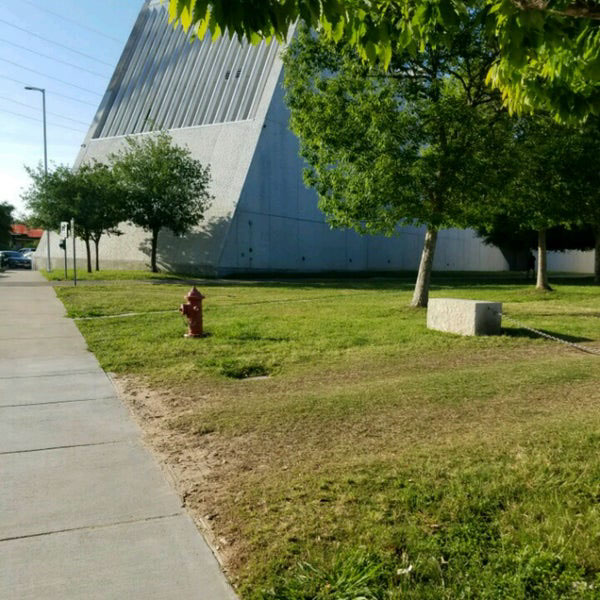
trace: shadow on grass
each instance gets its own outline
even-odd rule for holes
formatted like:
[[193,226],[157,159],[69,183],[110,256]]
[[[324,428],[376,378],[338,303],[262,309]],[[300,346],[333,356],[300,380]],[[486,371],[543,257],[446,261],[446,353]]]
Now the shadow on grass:
[[[541,339],[548,339],[534,332],[524,328],[510,327],[502,327],[502,334],[509,337],[518,338]],[[539,329],[540,332],[557,338],[563,341],[572,343],[589,342],[595,341],[593,339],[585,337],[568,335],[569,334],[560,333],[543,329]]]
[[[155,278],[146,282],[150,284],[199,285],[206,287],[219,287],[229,285],[238,287],[273,288],[295,286],[316,289],[413,291],[417,273],[407,274],[402,273],[395,276],[362,276],[354,274],[350,278],[348,274],[340,276],[330,274],[321,276],[312,275],[294,276],[285,276],[273,275],[268,278],[252,277],[244,277],[216,279],[190,275],[183,275],[177,278]],[[438,277],[434,275],[430,288],[431,292],[442,291],[450,288],[457,290],[480,287],[491,293],[498,292],[505,292],[508,286],[523,286],[529,283],[533,293],[534,285],[521,278],[484,276],[465,278],[458,276],[443,276]],[[593,278],[576,278],[553,279],[552,284],[561,285],[594,286]]]

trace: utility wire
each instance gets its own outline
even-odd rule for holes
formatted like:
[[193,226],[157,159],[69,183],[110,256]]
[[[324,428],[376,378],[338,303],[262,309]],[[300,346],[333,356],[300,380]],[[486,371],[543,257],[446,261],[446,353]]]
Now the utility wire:
[[20,0],[21,3],[27,4],[41,11],[45,12],[65,21],[73,24],[79,27],[87,30],[110,40],[119,44],[123,43],[122,41],[99,30],[84,24],[76,21],[70,18],[53,11],[29,1],[30,0]]
[[[0,109],[0,113],[4,113],[8,114],[22,118],[38,122],[43,122],[43,120],[38,118],[33,117],[16,112],[4,109]],[[57,127],[63,129],[67,129],[81,133],[87,133],[80,129],[76,129],[71,127],[49,123],[47,124],[51,126]]]
[[27,70],[36,74],[56,81],[61,83],[81,90],[87,93],[98,96],[103,96],[99,93],[66,81],[49,75],[43,72],[23,66],[18,63],[0,57],[0,61],[7,63],[22,69]]
[[102,60],[95,57],[82,52],[71,47],[55,41],[44,37],[38,34],[34,33],[27,29],[20,27],[0,18],[0,22],[13,28],[28,34],[32,36],[42,40],[48,43],[53,44],[85,57],[110,67],[114,69],[114,65]]
[[[63,98],[83,104],[97,108],[96,104],[89,102],[67,95],[62,94],[51,90],[46,90],[48,94],[52,94],[52,96],[62,97]],[[0,78],[19,84],[25,86],[31,85],[31,83],[10,77],[0,74]]]
[[108,79],[109,75],[104,74],[93,71],[84,67],[79,66],[74,63],[67,61],[62,60],[43,53],[32,50],[24,46],[15,43],[0,37],[0,42],[2,42],[10,45],[25,51],[42,57],[51,60],[88,73],[93,75],[104,79]]
[[[89,123],[81,121],[56,113],[47,110],[47,114],[50,115],[80,124],[85,126],[89,126]],[[4,100],[21,106],[37,110],[40,108],[35,106],[12,99],[4,96],[0,96],[0,100]]]

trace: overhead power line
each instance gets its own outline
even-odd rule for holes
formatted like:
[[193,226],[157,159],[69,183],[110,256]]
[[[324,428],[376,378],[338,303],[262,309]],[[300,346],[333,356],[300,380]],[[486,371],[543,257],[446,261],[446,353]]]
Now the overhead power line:
[[[50,111],[47,111],[47,114],[83,125],[87,126],[90,124],[85,122]],[[12,99],[4,96],[0,96],[0,100],[7,101],[21,106],[33,109],[39,109],[39,107]]]
[[42,40],[48,43],[58,46],[89,59],[113,68],[114,65],[90,55],[82,52],[71,47],[61,43],[42,36],[33,32],[29,30],[16,25],[5,20],[0,18],[0,22],[8,26],[28,34],[32,36]]
[[29,68],[12,61],[0,57],[0,61],[10,64],[17,67],[34,73],[41,76],[54,80],[58,82],[81,90],[87,93],[98,96],[103,96],[99,93],[58,78],[51,76],[41,71]]
[[45,12],[65,21],[73,24],[79,27],[87,30],[121,45],[122,41],[99,30],[79,22],[75,20],[36,4],[28,0],[20,0],[21,2],[29,5],[41,11]]
[[71,62],[62,60],[46,54],[32,50],[24,46],[15,43],[0,37],[0,42],[2,42],[10,45],[25,51],[42,57],[65,65],[86,72],[95,76],[100,77],[104,79],[108,79],[109,75],[104,74],[82,67]]
[[[16,112],[4,109],[0,109],[0,113],[4,113],[8,114],[22,118],[38,122],[43,122],[42,119],[36,118],[31,116]],[[57,127],[62,129],[66,129],[80,133],[86,133],[86,131],[62,125],[54,124],[49,122],[47,126],[52,126]]]
[[[97,104],[79,99],[74,97],[56,92],[52,90],[47,89],[46,92],[50,95],[63,98],[86,105],[96,108]],[[0,78],[25,86],[30,86],[32,82],[28,82],[20,80],[0,74]]]

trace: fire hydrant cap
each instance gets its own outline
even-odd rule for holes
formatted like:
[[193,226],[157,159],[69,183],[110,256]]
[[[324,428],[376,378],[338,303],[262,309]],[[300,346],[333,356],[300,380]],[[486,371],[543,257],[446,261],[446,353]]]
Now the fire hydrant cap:
[[201,300],[205,298],[197,289],[194,285],[191,291],[187,294],[186,298],[189,300],[195,299],[196,300]]

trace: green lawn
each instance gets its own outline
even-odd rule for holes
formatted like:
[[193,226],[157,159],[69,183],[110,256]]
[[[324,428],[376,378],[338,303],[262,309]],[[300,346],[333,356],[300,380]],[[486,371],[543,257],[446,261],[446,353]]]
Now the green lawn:
[[[109,270],[93,271],[89,273],[84,269],[77,269],[77,281],[100,281],[143,280],[167,280],[178,279],[185,276],[179,274],[175,274],[162,272],[158,273],[154,273],[150,271],[132,270]],[[50,272],[40,268],[41,274],[50,281],[73,281],[74,274],[73,269],[68,269],[66,280],[64,269],[57,268]]]
[[[151,442],[173,467],[188,507],[209,524],[242,598],[312,599],[373,598],[600,598],[600,357],[581,353],[509,326],[500,337],[467,338],[426,330],[424,311],[408,308],[412,285],[408,279],[269,282],[204,282],[205,325],[211,336],[196,341],[182,338],[186,326],[176,310],[190,286],[163,283],[106,285],[56,289],[72,317],[86,317],[138,312],[151,314],[76,322],[105,369],[119,374],[132,392],[134,409],[152,434]],[[576,278],[557,280],[554,293],[539,293],[512,276],[455,278],[435,277],[432,295],[502,301],[505,313],[542,330],[600,349],[600,289]]]

